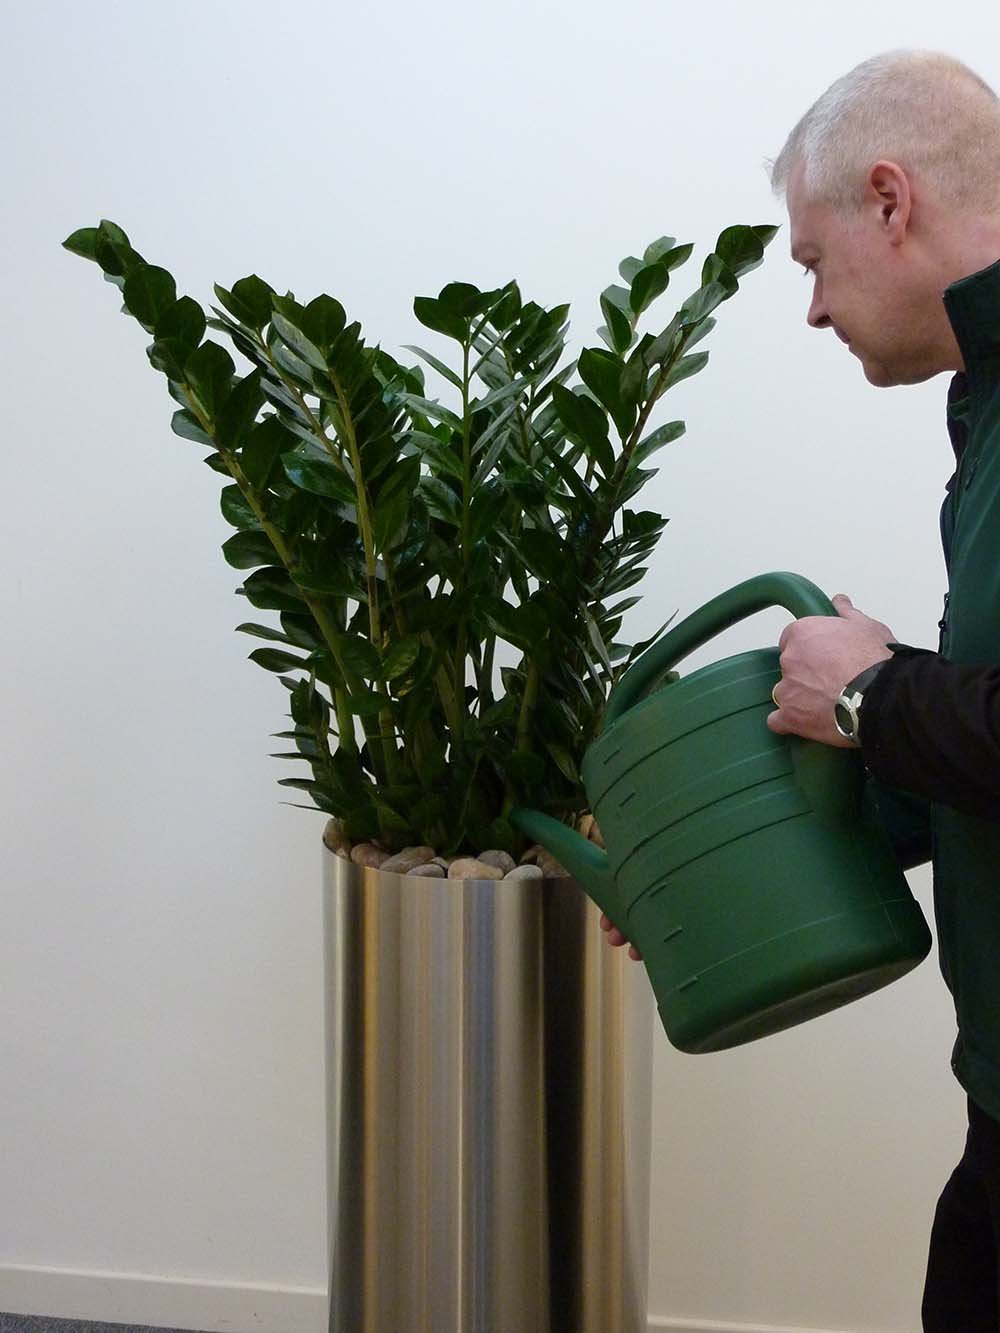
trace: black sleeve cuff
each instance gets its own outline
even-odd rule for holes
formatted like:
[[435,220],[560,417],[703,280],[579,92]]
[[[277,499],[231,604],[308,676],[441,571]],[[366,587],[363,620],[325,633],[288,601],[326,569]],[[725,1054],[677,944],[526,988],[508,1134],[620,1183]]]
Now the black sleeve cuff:
[[865,692],[859,715],[859,739],[866,768],[883,784],[976,816],[1000,822],[1000,666],[955,664],[928,650],[890,643],[892,653]]

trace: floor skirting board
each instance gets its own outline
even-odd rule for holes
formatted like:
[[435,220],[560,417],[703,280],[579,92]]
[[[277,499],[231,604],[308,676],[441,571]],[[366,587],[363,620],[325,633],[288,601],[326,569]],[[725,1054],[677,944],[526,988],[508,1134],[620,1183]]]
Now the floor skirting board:
[[647,1333],[850,1333],[850,1330],[833,1330],[821,1329],[815,1326],[806,1327],[802,1326],[750,1324],[739,1322],[718,1322],[650,1316],[648,1322]]
[[[327,1297],[326,1288],[269,1286],[157,1277],[148,1275],[0,1265],[0,1313],[49,1316],[52,1320],[72,1320],[141,1326],[156,1330],[196,1330],[200,1333],[326,1333]],[[842,1330],[681,1319],[650,1315],[646,1333],[850,1333]]]
[[0,1266],[0,1310],[13,1314],[42,1314],[55,1318],[125,1324],[214,1333],[326,1333],[327,1293],[325,1287],[284,1287],[159,1277],[132,1273],[98,1272],[19,1266]]

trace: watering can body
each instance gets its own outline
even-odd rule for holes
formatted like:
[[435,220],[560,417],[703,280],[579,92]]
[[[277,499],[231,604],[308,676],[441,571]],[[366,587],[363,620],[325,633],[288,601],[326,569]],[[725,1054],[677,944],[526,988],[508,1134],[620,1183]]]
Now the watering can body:
[[765,724],[781,672],[777,647],[744,652],[678,678],[674,664],[737,620],[776,604],[798,615],[836,615],[834,606],[816,586],[792,573],[772,573],[749,580],[708,603],[643,654],[622,677],[608,701],[603,731],[584,756],[581,776],[607,850],[603,852],[566,825],[536,811],[514,810],[510,821],[553,853],[642,954],[667,1036],[679,1050],[694,1053],[727,1049],[788,1028],[878,989],[913,969],[930,951],[931,935],[875,812],[863,801],[864,769],[859,751],[772,732]]

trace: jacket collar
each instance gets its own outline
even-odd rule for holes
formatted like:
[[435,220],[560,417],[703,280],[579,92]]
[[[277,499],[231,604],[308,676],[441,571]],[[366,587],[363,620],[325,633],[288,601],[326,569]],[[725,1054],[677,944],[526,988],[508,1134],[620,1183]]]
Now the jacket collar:
[[976,403],[984,389],[994,387],[1000,367],[1000,259],[990,266],[956,281],[948,286],[943,293],[943,301],[965,364],[965,372],[955,376],[949,396],[949,414],[954,404],[956,416],[962,409],[961,399],[967,395]]
[[947,399],[947,428],[956,459],[960,459],[967,440],[968,430],[968,416],[970,404],[967,375],[963,372],[956,372],[950,381]]

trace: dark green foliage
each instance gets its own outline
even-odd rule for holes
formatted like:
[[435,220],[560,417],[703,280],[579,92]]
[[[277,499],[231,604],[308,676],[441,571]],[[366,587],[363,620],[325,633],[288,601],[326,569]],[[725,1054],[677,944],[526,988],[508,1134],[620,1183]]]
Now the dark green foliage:
[[[116,224],[106,221],[68,237],[65,248],[97,263],[122,293],[123,307],[154,338],[146,353],[174,399],[173,432],[212,451],[203,460],[224,478],[220,510],[235,531],[222,546],[228,564],[249,573],[237,591],[255,608],[276,613],[281,629],[246,620],[238,630],[282,647],[258,647],[248,655],[289,690],[294,748],[275,757],[307,763],[311,776],[279,780],[309,795],[313,807],[341,818],[350,838],[379,837],[388,847],[430,842],[446,853],[523,845],[505,817],[515,802],[567,818],[587,808],[578,767],[600,726],[609,690],[629,664],[667,629],[634,646],[618,641],[624,615],[640,599],[621,595],[640,581],[667,519],[629,504],[655,470],[639,466],[685,431],[683,421],[651,426],[650,415],[666,389],[704,368],[709,354],[689,352],[715,325],[710,312],[736,292],[739,278],[760,264],[776,226],[729,227],[705,261],[700,285],[660,333],[638,335],[637,324],[694,249],[664,236],[618,266],[622,281],[601,293],[603,347],[589,347],[561,370],[569,307],[525,303],[515,282],[488,292],[458,281],[413,303],[419,323],[455,342],[453,364],[417,346],[408,347],[456,391],[452,407],[429,398],[421,365],[404,366],[379,347],[369,347],[338,301],[323,293],[304,306],[253,274],[216,293],[209,317],[164,268],[146,263]],[[513,668],[494,665],[497,639],[513,646],[520,660]],[[224,335],[249,368],[238,366],[209,330]]]

